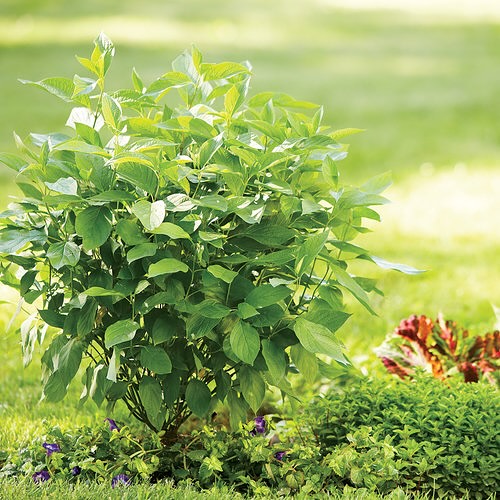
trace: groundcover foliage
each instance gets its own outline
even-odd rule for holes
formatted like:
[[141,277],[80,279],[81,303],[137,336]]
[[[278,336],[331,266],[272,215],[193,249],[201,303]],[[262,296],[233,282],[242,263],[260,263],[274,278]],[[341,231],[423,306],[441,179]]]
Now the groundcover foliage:
[[500,424],[500,392],[488,383],[466,384],[459,381],[451,381],[447,384],[431,377],[418,377],[413,383],[386,379],[361,381],[345,392],[330,392],[325,398],[317,398],[304,414],[305,421],[315,434],[325,464],[334,472],[334,476],[343,483],[358,487],[364,487],[384,493],[399,487],[408,492],[416,491],[447,497],[488,498],[497,491],[500,472],[500,445],[498,429]]
[[91,398],[98,404],[123,400],[133,415],[153,429],[175,431],[191,412],[204,417],[219,401],[228,405],[233,426],[261,406],[267,386],[276,386],[285,394],[292,394],[287,374],[298,371],[310,380],[328,368],[316,355],[325,354],[340,363],[348,363],[334,332],[348,319],[341,296],[346,290],[370,310],[367,293],[375,288],[372,280],[353,276],[346,270],[349,258],[369,259],[380,266],[413,272],[407,267],[389,264],[350,242],[358,234],[364,232],[363,219],[379,219],[372,206],[387,202],[379,193],[391,182],[385,174],[358,188],[340,185],[337,162],[346,156],[346,148],[337,141],[354,130],[333,131],[321,124],[322,107],[270,92],[248,97],[251,70],[248,63],[204,63],[198,49],[182,54],[172,63],[172,69],[147,86],[134,70],[132,88],[109,91],[104,82],[114,54],[114,44],[104,35],[98,36],[90,58],[77,58],[90,76],[58,77],[23,83],[43,89],[72,105],[65,133],[31,134],[24,140],[15,136],[21,155],[1,154],[0,161],[18,172],[17,183],[25,196],[0,215],[1,282],[16,288],[27,303],[36,304],[38,311],[20,326],[25,364],[29,364],[36,341],[41,343],[50,325],[55,331],[43,356],[43,396],[50,401],[61,401],[85,358],[82,400]]

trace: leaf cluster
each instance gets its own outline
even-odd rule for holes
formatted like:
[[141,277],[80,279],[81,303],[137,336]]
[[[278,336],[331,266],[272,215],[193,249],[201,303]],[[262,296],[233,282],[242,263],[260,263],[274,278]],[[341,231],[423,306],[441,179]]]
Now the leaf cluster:
[[482,378],[492,384],[498,386],[500,382],[500,334],[498,330],[482,335],[470,336],[467,330],[458,326],[456,322],[449,320],[445,320],[440,314],[435,322],[423,315],[419,316],[413,315],[410,318],[403,320],[393,333],[388,335],[383,344],[375,350],[389,372],[397,375],[402,378],[413,378],[418,371],[429,373],[440,380],[459,375],[466,382],[476,382]]

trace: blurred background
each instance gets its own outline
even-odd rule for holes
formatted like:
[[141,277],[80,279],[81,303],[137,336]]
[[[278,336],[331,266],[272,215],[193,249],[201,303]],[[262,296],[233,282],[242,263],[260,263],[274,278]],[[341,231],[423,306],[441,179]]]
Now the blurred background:
[[[118,46],[109,79],[111,89],[130,84],[133,66],[147,83],[169,70],[171,61],[183,50],[195,43],[209,62],[251,60],[254,72],[252,93],[271,89],[325,105],[324,123],[336,128],[357,127],[367,131],[347,139],[351,143],[349,157],[338,165],[345,182],[359,185],[374,175],[392,170],[394,183],[386,194],[393,203],[382,209],[382,220],[359,242],[376,255],[428,271],[416,277],[366,267],[367,276],[377,277],[386,297],[373,297],[378,316],[373,318],[355,304],[349,304],[354,315],[339,333],[349,348],[349,354],[358,366],[377,371],[379,364],[371,351],[402,319],[413,313],[435,317],[440,311],[479,334],[492,329],[495,320],[491,304],[500,305],[500,2],[493,0],[245,0],[105,0],[0,0],[0,151],[15,152],[13,129],[23,138],[30,132],[44,133],[62,130],[71,106],[39,90],[21,85],[16,79],[38,80],[51,76],[72,77],[76,71],[85,76],[74,55],[90,55],[95,37],[103,30]],[[0,361],[21,385],[31,383],[21,371],[19,339],[5,327],[15,305],[3,304],[0,315]],[[7,168],[0,168],[0,206],[4,209],[15,190],[12,176]],[[7,303],[15,298],[2,291]],[[38,381],[38,366],[33,379]]]

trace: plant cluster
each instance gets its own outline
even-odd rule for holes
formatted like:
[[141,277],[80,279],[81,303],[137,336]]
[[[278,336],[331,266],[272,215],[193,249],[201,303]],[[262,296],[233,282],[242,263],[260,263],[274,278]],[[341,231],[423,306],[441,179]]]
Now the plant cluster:
[[422,378],[412,382],[380,380],[366,380],[343,393],[332,392],[323,398],[317,398],[310,406],[304,416],[305,421],[314,431],[326,464],[347,484],[387,492],[399,487],[408,492],[425,492],[440,496],[462,496],[470,494],[471,498],[486,498],[497,490],[500,473],[500,446],[498,430],[500,423],[500,394],[497,389],[486,383],[466,384],[457,381],[449,386],[435,379]]
[[99,35],[90,58],[77,58],[91,76],[57,77],[26,83],[49,92],[72,105],[65,133],[31,134],[24,140],[15,136],[21,155],[2,153],[0,160],[15,171],[23,197],[0,215],[0,281],[18,290],[23,299],[39,309],[22,324],[21,333],[25,364],[30,362],[35,343],[42,341],[49,325],[55,330],[43,356],[43,396],[50,401],[61,401],[84,360],[83,399],[91,398],[98,404],[123,400],[133,415],[153,429],[175,432],[189,414],[208,415],[219,401],[229,406],[233,428],[259,409],[269,385],[290,396],[293,392],[287,376],[298,371],[311,381],[328,366],[316,355],[326,355],[341,363],[348,363],[335,333],[348,318],[342,296],[347,290],[370,311],[368,293],[375,288],[374,281],[348,273],[349,259],[365,259],[384,267],[414,273],[409,267],[388,263],[350,242],[366,230],[363,220],[380,218],[372,207],[387,202],[380,194],[391,181],[384,174],[358,188],[340,184],[337,163],[348,154],[338,139],[356,130],[333,130],[321,124],[322,107],[268,91],[249,98],[250,64],[204,62],[197,48],[178,56],[167,73],[147,85],[133,70],[133,87],[110,92],[105,81],[115,50],[107,36]]
[[87,427],[63,434],[57,427],[49,429],[43,439],[36,438],[27,448],[0,456],[0,478],[26,476],[39,485],[60,479],[76,485],[88,481],[122,487],[133,484],[174,482],[179,488],[193,486],[199,490],[221,485],[240,493],[269,498],[295,494],[336,496],[340,493],[393,495],[397,498],[421,494],[486,498],[494,493],[500,468],[498,433],[500,398],[498,391],[487,384],[458,384],[452,389],[436,380],[422,379],[415,382],[362,381],[343,394],[336,393],[314,400],[298,420],[279,421],[271,416],[260,416],[241,426],[237,432],[228,432],[215,425],[207,426],[179,436],[175,443],[165,446],[161,444],[161,436],[153,432],[139,433],[127,427],[119,428],[113,420],[97,429]]
[[392,334],[388,335],[383,344],[375,350],[389,372],[397,375],[402,378],[413,378],[418,371],[423,371],[431,374],[438,379],[444,379],[461,374],[465,382],[476,382],[482,378],[498,386],[500,382],[500,331],[496,331],[479,336],[470,336],[467,330],[458,326],[455,321],[445,320],[440,314],[435,322],[423,315],[417,316],[413,315],[402,321]]

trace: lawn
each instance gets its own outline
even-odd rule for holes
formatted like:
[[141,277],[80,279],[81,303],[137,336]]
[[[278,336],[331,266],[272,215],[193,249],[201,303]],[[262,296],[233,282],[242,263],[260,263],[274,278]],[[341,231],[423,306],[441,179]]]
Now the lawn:
[[[386,297],[372,297],[377,316],[373,317],[352,302],[353,315],[340,332],[356,365],[374,373],[381,368],[372,351],[402,318],[414,313],[435,317],[440,311],[479,334],[492,329],[495,321],[491,304],[500,305],[499,268],[500,236],[500,131],[498,120],[500,73],[500,9],[485,1],[456,5],[449,2],[409,2],[405,9],[390,1],[343,2],[334,0],[214,1],[187,0],[182,2],[116,0],[76,2],[60,0],[3,0],[0,9],[0,94],[3,99],[0,126],[0,151],[14,152],[13,129],[22,137],[30,132],[56,131],[68,116],[69,106],[18,82],[17,78],[37,80],[50,76],[71,76],[79,70],[74,54],[86,55],[93,39],[102,29],[117,44],[117,58],[109,76],[112,86],[129,82],[133,64],[146,82],[168,70],[171,59],[194,42],[209,61],[250,60],[254,68],[253,91],[276,90],[325,105],[325,122],[338,128],[357,127],[367,131],[352,137],[349,158],[339,164],[343,178],[357,185],[374,175],[391,170],[395,184],[386,193],[393,203],[382,208],[382,222],[373,225],[374,232],[363,236],[361,244],[383,258],[428,270],[423,275],[411,276],[366,267],[367,276],[377,277]],[[78,389],[74,389],[65,405],[39,404],[39,362],[23,371],[17,335],[6,327],[15,308],[15,295],[2,289],[0,316],[0,417],[0,449],[23,445],[37,433],[43,432],[43,418],[67,427],[92,423],[106,415],[91,406],[77,408]],[[0,166],[0,207],[5,207],[15,190],[10,171]]]

